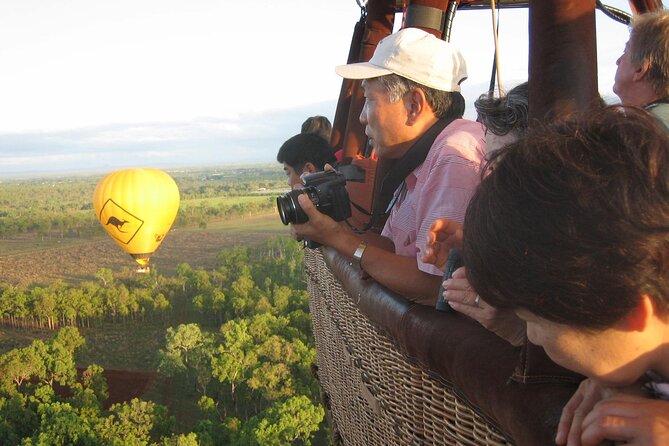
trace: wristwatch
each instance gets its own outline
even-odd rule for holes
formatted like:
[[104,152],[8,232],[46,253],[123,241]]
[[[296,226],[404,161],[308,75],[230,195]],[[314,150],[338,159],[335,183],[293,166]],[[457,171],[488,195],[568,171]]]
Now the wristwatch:
[[361,264],[362,257],[366,248],[367,248],[368,244],[367,242],[363,241],[361,241],[353,255],[350,264],[351,266],[355,266],[360,269],[362,269]]

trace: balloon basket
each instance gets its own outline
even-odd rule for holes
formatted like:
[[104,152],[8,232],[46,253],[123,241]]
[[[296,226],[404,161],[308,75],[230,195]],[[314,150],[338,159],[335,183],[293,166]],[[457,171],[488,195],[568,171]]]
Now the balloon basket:
[[141,274],[146,274],[150,272],[150,266],[148,265],[140,265],[136,267],[135,272]]

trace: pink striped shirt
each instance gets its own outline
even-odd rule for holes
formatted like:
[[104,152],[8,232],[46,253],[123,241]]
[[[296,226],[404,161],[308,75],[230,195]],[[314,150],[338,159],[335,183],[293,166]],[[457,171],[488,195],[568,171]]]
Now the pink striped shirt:
[[480,181],[480,167],[484,154],[484,130],[480,123],[468,120],[458,119],[449,124],[437,137],[424,162],[413,171],[406,179],[406,187],[393,208],[382,232],[394,242],[396,255],[415,256],[420,270],[430,274],[442,276],[442,272],[435,266],[421,261],[426,247],[427,233],[434,220],[445,217],[459,222],[463,222],[467,205]]

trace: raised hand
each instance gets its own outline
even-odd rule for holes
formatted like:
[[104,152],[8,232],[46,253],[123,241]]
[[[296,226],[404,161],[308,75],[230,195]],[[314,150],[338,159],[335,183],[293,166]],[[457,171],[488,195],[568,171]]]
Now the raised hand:
[[446,218],[442,218],[434,221],[427,235],[427,244],[425,254],[422,259],[424,263],[430,263],[442,269],[445,266],[449,250],[454,247],[459,248],[462,244],[462,224]]

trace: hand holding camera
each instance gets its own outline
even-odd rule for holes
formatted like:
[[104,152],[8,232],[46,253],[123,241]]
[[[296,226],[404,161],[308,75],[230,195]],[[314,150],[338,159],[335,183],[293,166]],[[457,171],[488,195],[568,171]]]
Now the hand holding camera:
[[[303,177],[304,188],[288,192],[283,196],[277,197],[277,208],[282,222],[286,225],[291,223],[301,225],[311,220],[303,207],[308,207],[312,205],[322,214],[329,216],[335,222],[342,222],[351,216],[351,209],[349,197],[345,188],[346,180],[344,175],[333,170],[326,170],[321,172],[310,174]],[[332,223],[320,218],[312,227],[305,228],[303,233],[293,226],[295,234],[309,240],[314,236],[322,236],[328,231],[322,226]],[[319,246],[311,241],[308,246],[312,248]]]

